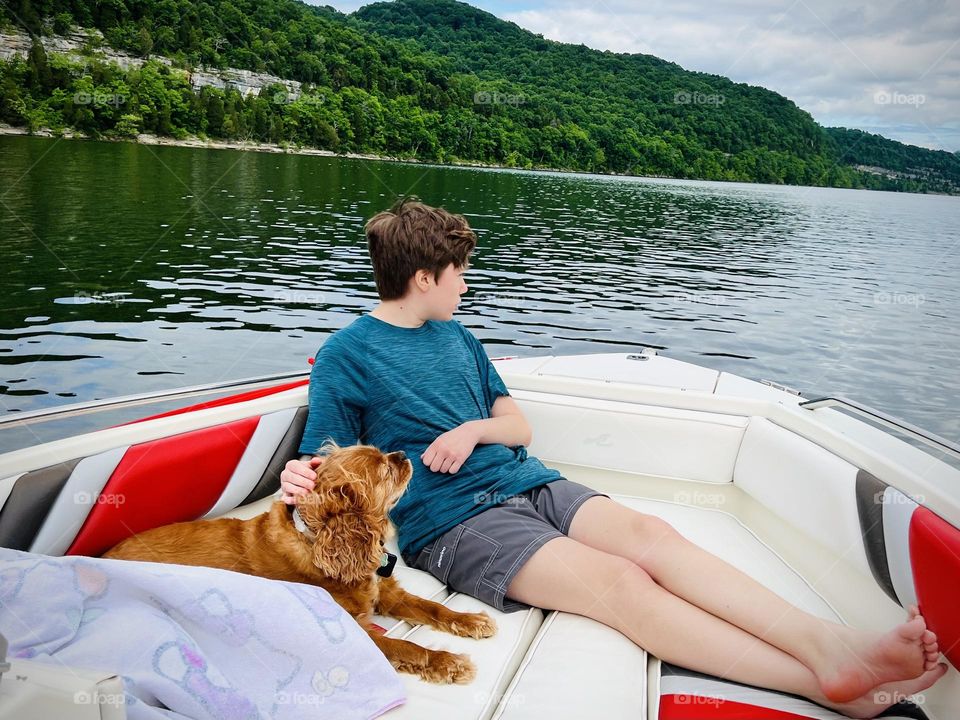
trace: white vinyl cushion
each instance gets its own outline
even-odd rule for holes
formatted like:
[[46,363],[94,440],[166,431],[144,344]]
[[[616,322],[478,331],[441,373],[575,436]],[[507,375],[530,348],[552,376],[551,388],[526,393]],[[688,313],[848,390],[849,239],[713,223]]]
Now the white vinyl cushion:
[[636,720],[644,716],[646,709],[646,652],[620,633],[592,619],[572,614],[553,612],[544,623],[494,716],[494,720],[519,720],[533,718],[548,718],[552,720],[581,720],[585,718],[602,718],[606,720]]
[[[419,596],[440,600],[453,609],[468,612],[486,611],[498,622],[498,632],[494,637],[480,640],[461,638],[421,626],[412,629],[387,617],[375,620],[394,637],[404,637],[427,647],[468,653],[479,668],[476,679],[468,685],[434,685],[407,674],[401,675],[408,691],[408,703],[385,714],[391,720],[543,720],[580,720],[584,717],[645,719],[648,715],[647,705],[656,701],[648,690],[647,654],[619,633],[588,618],[564,613],[551,613],[545,623],[543,610],[535,609],[506,614],[500,612],[471,597],[457,593],[444,597],[447,590],[429,574],[408,567],[399,558],[395,573],[403,588]],[[614,500],[638,511],[662,517],[688,539],[734,565],[799,608],[825,619],[842,622],[837,612],[788,565],[732,515],[724,511],[655,500],[613,495]],[[396,553],[394,538],[386,546]]]
[[469,596],[454,593],[443,603],[452,609],[464,612],[487,612],[497,623],[498,631],[493,637],[481,639],[462,638],[421,626],[417,627],[404,637],[425,647],[469,654],[477,667],[477,676],[469,685],[442,685],[427,683],[409,674],[401,674],[408,693],[408,700],[406,704],[388,712],[383,717],[393,720],[487,720],[492,714],[543,621],[543,611],[533,608],[512,613],[502,613]]
[[633,509],[660,517],[668,522],[687,539],[723,559],[799,608],[817,616],[837,622],[842,622],[835,610],[791,567],[734,516],[721,510],[694,507],[662,501],[613,496],[615,500]]
[[606,400],[547,396],[518,392],[514,396],[532,426],[537,428],[529,449],[530,454],[549,462],[569,464],[656,476],[715,483],[731,483],[739,448],[747,422],[745,417],[649,406],[640,406]]
[[863,543],[856,501],[856,467],[823,448],[763,418],[752,417],[746,430],[734,470],[734,484],[772,512],[849,562],[867,577],[872,577]]

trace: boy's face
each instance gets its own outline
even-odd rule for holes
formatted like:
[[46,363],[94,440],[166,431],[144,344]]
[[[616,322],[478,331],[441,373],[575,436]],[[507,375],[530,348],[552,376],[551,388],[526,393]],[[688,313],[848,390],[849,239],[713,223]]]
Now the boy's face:
[[461,295],[468,290],[464,280],[464,275],[468,266],[458,267],[452,263],[441,271],[439,278],[435,284],[432,283],[424,299],[434,319],[439,320],[451,320],[459,305]]

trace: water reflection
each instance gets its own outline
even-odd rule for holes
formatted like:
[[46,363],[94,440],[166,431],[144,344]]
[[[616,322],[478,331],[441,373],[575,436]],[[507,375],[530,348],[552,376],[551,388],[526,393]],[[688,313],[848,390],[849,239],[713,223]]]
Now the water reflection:
[[493,355],[632,351],[648,345],[678,358],[757,378],[771,378],[809,392],[843,393],[949,437],[960,438],[957,326],[960,200],[950,198],[832,190],[427,167],[342,159],[22,138],[0,138],[0,235],[6,258],[0,327],[0,401],[11,412],[75,401],[301,368],[326,336],[376,303],[361,230],[365,219],[406,191],[467,215],[481,237],[459,319],[476,332]]

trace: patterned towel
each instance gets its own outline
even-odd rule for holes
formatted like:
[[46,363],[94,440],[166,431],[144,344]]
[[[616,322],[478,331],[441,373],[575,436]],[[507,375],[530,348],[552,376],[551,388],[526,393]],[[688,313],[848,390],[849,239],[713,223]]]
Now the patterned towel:
[[[299,718],[347,720],[375,718],[405,701],[404,688],[396,673],[359,625],[320,588],[263,579],[232,572],[194,567],[80,557],[50,557],[0,548],[0,626],[10,642],[10,658],[111,671],[123,677],[125,690],[121,698],[100,697],[99,702],[125,704],[129,719],[192,718],[235,720],[258,718]],[[74,702],[91,702],[91,698],[80,695]]]

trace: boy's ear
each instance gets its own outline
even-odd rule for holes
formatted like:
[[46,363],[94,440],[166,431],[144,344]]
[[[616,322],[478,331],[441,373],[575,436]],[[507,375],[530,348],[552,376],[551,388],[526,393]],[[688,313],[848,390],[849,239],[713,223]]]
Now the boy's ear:
[[356,583],[369,578],[374,574],[380,562],[381,550],[380,540],[367,518],[355,513],[330,515],[318,525],[311,528],[317,536],[313,546],[313,562],[316,567],[330,577],[348,584]]
[[418,269],[412,278],[412,282],[415,288],[425,291],[429,289],[433,276],[432,270]]

